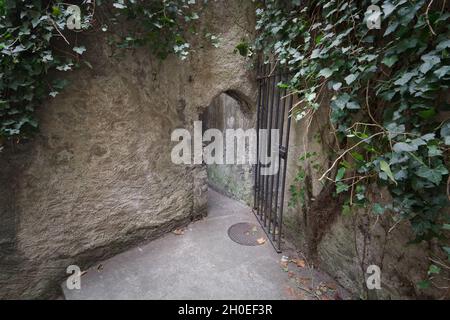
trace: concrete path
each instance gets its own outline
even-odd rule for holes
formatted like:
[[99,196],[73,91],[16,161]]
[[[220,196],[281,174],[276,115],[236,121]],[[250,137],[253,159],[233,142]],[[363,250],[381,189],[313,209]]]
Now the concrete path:
[[[302,284],[312,273],[305,267],[289,264],[280,265],[281,255],[277,254],[269,242],[259,246],[242,246],[232,241],[227,234],[228,227],[239,222],[257,222],[251,210],[244,205],[221,195],[214,191],[209,191],[208,218],[190,224],[180,236],[172,233],[146,244],[121,254],[101,263],[102,268],[91,268],[82,277],[81,290],[69,290],[63,285],[65,299],[318,299],[326,296],[330,298],[344,293],[336,293],[336,285],[329,277],[314,284]],[[328,296],[320,292],[320,284],[328,292]]]

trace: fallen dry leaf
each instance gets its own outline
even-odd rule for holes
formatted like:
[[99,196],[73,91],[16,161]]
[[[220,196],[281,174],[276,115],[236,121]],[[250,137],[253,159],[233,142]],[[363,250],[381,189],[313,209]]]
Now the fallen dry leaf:
[[311,281],[311,279],[306,277],[297,277],[297,282],[301,285],[306,287],[310,285]]
[[337,288],[336,284],[329,282],[330,283],[326,283],[325,286],[331,290],[336,290]]
[[176,235],[184,235],[185,231],[184,229],[176,229],[172,232]]
[[264,238],[259,238],[258,240],[257,238],[257,243],[260,244],[260,245],[265,243],[266,241],[266,239]]
[[291,261],[297,265],[298,267],[303,268],[304,268],[306,264],[304,260],[302,259],[292,259]]

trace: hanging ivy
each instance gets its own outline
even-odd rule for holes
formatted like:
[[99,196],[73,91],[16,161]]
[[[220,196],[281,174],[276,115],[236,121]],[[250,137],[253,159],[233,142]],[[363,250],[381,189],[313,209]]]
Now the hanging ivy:
[[[161,59],[165,59],[171,53],[185,60],[190,51],[190,46],[184,37],[188,31],[197,35],[195,23],[199,16],[195,0],[163,0],[159,1],[125,0],[106,1],[98,0],[72,1],[52,0],[0,0],[0,150],[6,141],[17,142],[21,139],[30,138],[38,128],[35,112],[45,98],[57,96],[68,83],[63,74],[78,67],[83,63],[92,68],[82,57],[87,48],[82,44],[82,37],[76,37],[84,32],[105,32],[112,29],[125,31],[115,32],[112,43],[119,48],[133,48],[146,45],[150,53]],[[80,29],[68,29],[68,21],[74,12],[70,7],[73,3],[81,9]],[[213,44],[217,45],[217,36],[207,35]],[[56,76],[50,80],[46,75],[50,72]],[[126,28],[115,27],[126,22]]]
[[[450,247],[446,245],[445,230],[449,230],[448,204],[450,122],[448,118],[450,73],[450,13],[446,1],[402,0],[365,1],[331,0],[301,1],[268,0],[260,3],[256,13],[258,36],[251,47],[264,53],[266,59],[275,57],[277,63],[293,72],[294,77],[286,84],[301,100],[295,107],[293,116],[297,120],[312,117],[322,106],[330,106],[330,122],[337,141],[329,170],[322,170],[321,181],[330,180],[335,186],[335,193],[349,195],[342,209],[344,215],[356,208],[367,208],[375,215],[381,215],[388,211],[395,213],[396,220],[409,220],[419,242],[436,238],[441,240],[443,250],[450,256]],[[387,187],[393,197],[391,204],[372,203],[368,198],[368,185],[373,183]],[[302,199],[301,185],[294,185],[291,204]],[[370,27],[379,17],[381,24],[380,29]],[[369,5],[377,5],[380,11],[367,11]],[[304,172],[300,172],[298,182],[301,183]]]

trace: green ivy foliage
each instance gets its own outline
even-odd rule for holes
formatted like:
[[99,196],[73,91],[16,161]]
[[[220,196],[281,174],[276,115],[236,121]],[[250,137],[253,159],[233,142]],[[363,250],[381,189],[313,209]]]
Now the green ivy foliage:
[[120,12],[116,12],[117,22],[121,17],[125,16],[128,21],[134,22],[134,28],[118,43],[118,47],[129,48],[143,46],[147,46],[153,54],[164,60],[169,54],[177,54],[183,61],[189,54],[190,45],[185,39],[186,30],[188,29],[195,33],[193,22],[199,19],[199,14],[190,8],[197,3],[195,0],[179,0],[147,1],[125,0],[115,0],[112,6]]
[[[325,0],[306,1],[268,0],[260,4],[257,10],[257,25],[258,35],[253,46],[264,53],[266,59],[274,57],[278,64],[289,69],[295,74],[287,85],[302,101],[296,105],[294,117],[298,120],[312,115],[325,104],[331,108],[330,119],[338,143],[334,156],[334,169],[323,172],[322,180],[327,179],[334,181],[337,194],[346,193],[350,196],[343,208],[343,213],[350,212],[353,207],[366,207],[379,216],[387,210],[396,213],[396,219],[409,219],[418,241],[438,238],[444,241],[446,227],[449,221],[447,189],[449,170],[450,123],[448,119],[450,72],[450,13],[446,1],[402,0],[375,0],[371,1]],[[367,185],[372,183],[387,187],[394,199],[391,204],[370,203]],[[366,12],[370,4],[380,7],[381,29],[368,28],[367,20],[375,18]],[[449,254],[450,248],[444,245],[444,250]]]
[[55,95],[65,84],[63,80],[46,81],[41,79],[41,75],[47,73],[51,70],[64,69],[70,69],[73,64],[65,57],[55,52],[51,48],[50,43],[55,36],[55,27],[64,23],[64,15],[55,10],[48,10],[41,1],[20,1],[2,0],[0,4],[1,9],[0,26],[0,41],[1,59],[0,82],[1,97],[0,102],[0,138],[21,136],[28,137],[37,127],[37,122],[34,116],[34,112],[39,105],[42,98],[48,95]]
[[[153,1],[135,0],[93,1],[31,0],[0,0],[0,150],[6,141],[17,141],[31,137],[39,127],[34,113],[44,99],[56,96],[68,83],[63,74],[78,67],[83,63],[92,68],[88,61],[81,59],[87,48],[79,42],[84,38],[76,36],[85,32],[105,32],[114,28],[114,24],[120,26],[127,20],[127,27],[123,34],[114,33],[112,44],[120,48],[134,48],[140,46],[147,46],[152,54],[164,60],[171,53],[185,60],[191,48],[184,36],[185,30],[195,31],[195,21],[200,17],[196,11],[199,7],[194,0],[167,0]],[[67,21],[72,13],[69,9],[70,4],[77,4],[81,10],[81,30],[68,30]],[[211,42],[215,41],[216,37],[209,35]],[[53,77],[47,77],[50,72]]]

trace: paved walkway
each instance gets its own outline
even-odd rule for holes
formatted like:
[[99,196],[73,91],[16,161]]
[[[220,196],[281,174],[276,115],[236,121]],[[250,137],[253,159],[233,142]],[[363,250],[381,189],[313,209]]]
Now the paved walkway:
[[320,277],[320,281],[315,280],[316,276],[302,262],[279,265],[282,256],[276,253],[269,242],[259,246],[242,246],[232,241],[227,234],[228,227],[239,222],[250,222],[258,224],[250,209],[244,205],[221,195],[213,191],[209,191],[208,218],[190,224],[180,235],[172,233],[146,244],[123,253],[101,263],[102,269],[92,268],[82,276],[82,290],[68,290],[63,286],[65,299],[309,299],[330,298],[344,295],[341,289],[336,290],[336,284],[328,277]]

